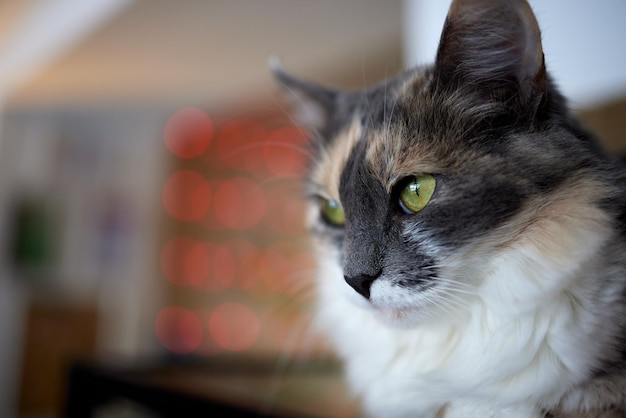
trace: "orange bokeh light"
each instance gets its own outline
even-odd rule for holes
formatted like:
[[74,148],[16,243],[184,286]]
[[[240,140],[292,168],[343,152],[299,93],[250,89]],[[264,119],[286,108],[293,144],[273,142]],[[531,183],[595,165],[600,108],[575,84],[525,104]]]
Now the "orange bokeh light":
[[164,129],[163,135],[166,145],[170,151],[180,158],[193,158],[198,156],[205,152],[210,145],[213,133],[213,124],[210,117],[203,111],[199,109],[191,107],[186,107],[173,114],[169,119]]
[[208,275],[207,279],[199,285],[200,289],[211,292],[217,292],[231,287],[234,283],[237,270],[237,263],[233,255],[226,246],[212,243],[208,243],[204,245],[207,250],[207,265]]
[[302,250],[290,256],[285,267],[287,273],[283,280],[278,286],[282,285],[282,291],[292,292],[297,291],[301,288],[313,284],[313,278],[315,271],[315,262],[312,254],[308,251]]
[[251,261],[258,252],[258,248],[248,240],[239,238],[228,241],[224,246],[232,255],[236,263],[237,269],[236,279],[237,281],[235,284],[238,289],[244,290],[248,290],[253,287],[257,280],[256,273],[256,265],[252,265]]
[[265,142],[263,150],[263,156],[266,165],[272,173],[278,176],[291,178],[301,176],[305,168],[306,148],[303,133],[298,129],[294,127],[288,126],[273,131]]
[[181,170],[172,174],[166,182],[163,188],[162,199],[164,207],[168,214],[179,221],[196,221],[201,219],[209,209],[211,200],[211,188],[207,180],[198,172],[194,170]]
[[228,247],[223,245],[215,247],[212,256],[212,274],[213,278],[212,282],[223,288],[231,286],[234,282],[237,271],[237,262],[234,256]]
[[262,147],[267,134],[266,129],[261,125],[253,120],[243,119],[237,119],[224,124],[217,137],[217,149],[219,157],[224,163],[233,168],[253,171],[263,164]]
[[201,321],[196,314],[189,310],[181,307],[171,306],[162,309],[158,314],[155,321],[155,330],[157,338],[164,347],[170,351],[177,354],[189,354],[199,347],[203,338],[203,329]]
[[256,225],[263,217],[266,211],[266,199],[263,191],[257,184],[250,180],[245,178],[234,178],[220,182],[216,189],[213,202],[214,214],[221,224],[229,228],[242,230],[250,228]]
[[238,352],[244,351],[250,349],[256,342],[260,334],[260,322],[256,313],[251,309],[245,305],[239,303],[229,302],[217,306],[210,315],[208,323],[209,331],[210,335],[218,346],[226,350]]
[[263,253],[258,266],[258,273],[259,277],[267,288],[275,290],[281,289],[281,285],[284,281],[287,274],[287,260],[284,253],[273,248],[267,248]]
[[268,227],[272,229],[272,232],[295,235],[299,235],[305,232],[305,223],[306,203],[300,192],[290,189],[281,184],[268,188],[265,193],[268,204],[267,215],[264,221]]
[[243,290],[252,290],[259,283],[261,278],[260,273],[260,267],[263,262],[263,251],[257,248],[252,249],[242,256],[241,261],[241,270],[238,283],[239,288]]
[[210,255],[206,245],[189,237],[181,236],[169,240],[163,247],[161,253],[161,266],[163,274],[174,284],[185,286],[198,286],[205,282],[209,274],[210,264]]
[[263,252],[256,273],[267,289],[278,292],[292,293],[312,283],[311,279],[314,269],[313,261],[309,252],[298,248],[298,246],[286,242],[274,245]]

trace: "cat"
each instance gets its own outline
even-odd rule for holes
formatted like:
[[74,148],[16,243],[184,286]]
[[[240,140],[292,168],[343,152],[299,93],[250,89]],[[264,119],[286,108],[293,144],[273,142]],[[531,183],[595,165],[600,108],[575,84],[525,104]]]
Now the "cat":
[[275,77],[294,96],[293,113],[311,133],[311,165],[305,182],[309,205],[306,216],[314,241],[318,267],[316,282],[318,321],[345,364],[345,372],[352,391],[360,398],[366,415],[374,417],[515,417],[626,416],[626,187],[626,172],[574,118],[545,67],[539,27],[530,6],[523,0],[453,0],[447,15],[434,64],[413,69],[359,92],[342,92],[301,80],[274,64]]

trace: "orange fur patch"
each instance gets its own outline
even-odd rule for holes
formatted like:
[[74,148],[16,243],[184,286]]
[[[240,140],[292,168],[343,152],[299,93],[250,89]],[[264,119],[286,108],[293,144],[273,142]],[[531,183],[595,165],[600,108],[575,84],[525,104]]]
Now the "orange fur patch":
[[321,156],[313,172],[312,178],[314,182],[324,189],[320,191],[326,194],[326,197],[340,202],[339,193],[339,184],[341,174],[350,155],[356,144],[361,138],[362,128],[358,118],[354,118],[351,124],[338,135],[332,145]]
[[574,178],[563,185],[551,195],[549,199],[539,198],[527,204],[526,208],[511,221],[501,227],[496,231],[485,241],[494,249],[501,249],[528,244],[536,248],[546,257],[553,260],[557,263],[567,263],[572,254],[581,250],[581,244],[585,244],[585,234],[593,234],[602,235],[609,234],[610,224],[607,214],[597,206],[597,202],[612,192],[605,184],[586,178]]

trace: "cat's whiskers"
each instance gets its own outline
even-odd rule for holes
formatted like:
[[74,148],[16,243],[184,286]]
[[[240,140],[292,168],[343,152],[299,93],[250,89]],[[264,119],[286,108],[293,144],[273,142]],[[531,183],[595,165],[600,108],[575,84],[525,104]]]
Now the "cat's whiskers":
[[433,295],[429,295],[425,297],[425,302],[437,308],[434,310],[426,310],[428,316],[434,319],[436,310],[438,310],[446,314],[451,317],[455,318],[455,320],[463,320],[459,315],[460,313],[458,309],[456,310],[450,308],[452,300],[448,299],[443,299],[438,295],[433,298]]
[[465,300],[460,300],[454,297],[454,295],[447,293],[440,293],[438,296],[441,302],[439,305],[448,315],[455,318],[458,322],[459,320],[463,321],[466,316],[464,315],[468,309],[468,305]]
[[433,295],[431,294],[426,294],[426,300],[437,307],[441,309],[446,313],[458,320],[463,318],[458,317],[457,315],[467,310],[471,303],[471,300],[463,296],[470,296],[477,297],[477,294],[469,289],[462,287],[470,287],[463,283],[448,281],[440,281],[437,286],[437,293]]
[[289,285],[285,290],[286,293],[297,298],[304,303],[312,301],[315,295],[314,283],[312,277],[316,270],[314,269],[302,269],[292,274],[288,277]]
[[[466,312],[478,296],[472,293],[466,292],[453,288],[440,287],[438,296],[451,306],[462,312]],[[467,296],[473,296],[468,298]]]
[[440,269],[440,267],[436,265],[428,265],[430,266],[426,266],[420,267],[420,270],[436,270]]
[[470,285],[469,284],[452,280],[442,280],[439,285],[444,287],[444,289],[454,290],[455,292],[471,296],[478,296],[478,293],[475,288]]
[[465,307],[467,304],[467,300],[459,295],[457,294],[455,290],[450,288],[440,287],[438,290],[438,296],[442,299],[453,304],[458,307]]

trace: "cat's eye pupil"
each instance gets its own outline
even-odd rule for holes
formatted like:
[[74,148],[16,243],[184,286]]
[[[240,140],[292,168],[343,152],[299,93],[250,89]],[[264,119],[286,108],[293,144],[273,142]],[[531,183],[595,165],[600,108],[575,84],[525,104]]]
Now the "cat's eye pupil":
[[322,218],[328,223],[334,226],[343,226],[345,223],[345,216],[344,211],[340,203],[335,200],[329,199],[324,199],[322,203],[321,212]]
[[398,202],[403,211],[408,214],[413,214],[422,210],[429,202],[434,192],[436,184],[435,178],[431,175],[425,175],[412,177],[406,182],[400,191],[400,194]]

